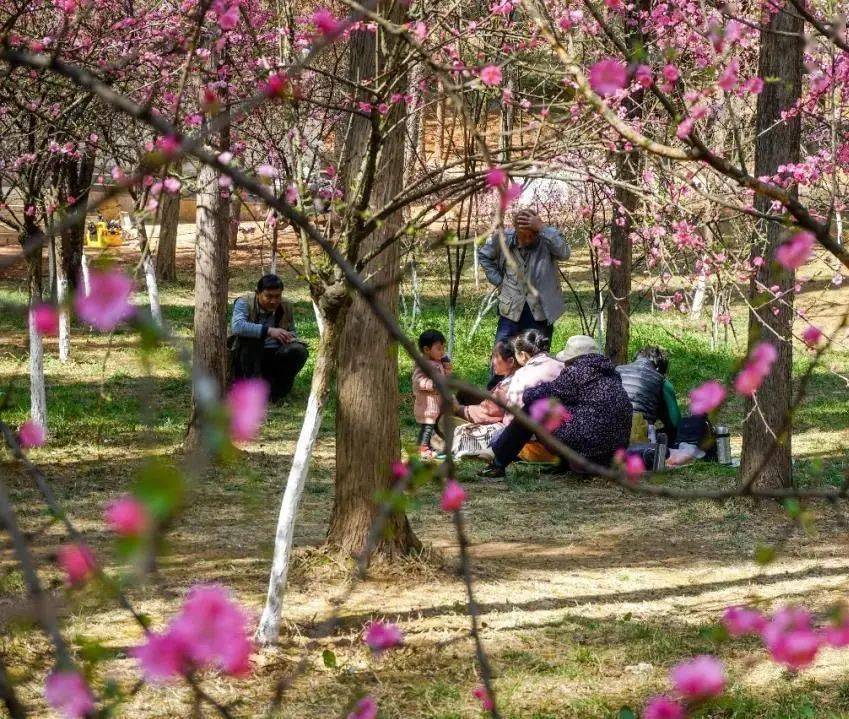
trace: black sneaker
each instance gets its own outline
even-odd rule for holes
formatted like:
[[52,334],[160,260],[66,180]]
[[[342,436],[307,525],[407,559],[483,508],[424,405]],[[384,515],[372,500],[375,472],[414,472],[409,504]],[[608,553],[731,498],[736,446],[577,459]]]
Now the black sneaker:
[[496,464],[490,464],[477,473],[477,477],[488,478],[504,478],[506,475],[506,469]]

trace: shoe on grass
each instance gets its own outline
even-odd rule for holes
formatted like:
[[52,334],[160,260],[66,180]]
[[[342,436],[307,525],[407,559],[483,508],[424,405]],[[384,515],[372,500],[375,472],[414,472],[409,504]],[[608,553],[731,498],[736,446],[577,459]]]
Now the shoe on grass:
[[477,476],[483,478],[502,478],[506,477],[506,472],[505,468],[495,464],[490,464],[477,473]]

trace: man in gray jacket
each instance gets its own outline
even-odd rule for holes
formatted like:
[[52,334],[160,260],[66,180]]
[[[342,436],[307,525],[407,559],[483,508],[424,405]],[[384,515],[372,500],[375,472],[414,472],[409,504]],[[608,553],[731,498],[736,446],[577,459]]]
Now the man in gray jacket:
[[228,346],[233,378],[262,377],[270,384],[270,400],[275,403],[283,400],[291,390],[296,376],[307,361],[308,353],[306,345],[297,337],[292,304],[282,298],[283,282],[277,275],[265,275],[258,282],[255,292],[235,299]]
[[495,341],[510,339],[525,329],[538,329],[552,339],[554,321],[562,315],[565,307],[556,262],[570,258],[570,248],[560,231],[553,227],[545,226],[537,213],[531,209],[522,209],[514,215],[515,230],[505,230],[505,241],[513,261],[507,262],[498,233],[491,236],[478,250],[478,258],[489,282],[500,289],[499,302],[499,321]]

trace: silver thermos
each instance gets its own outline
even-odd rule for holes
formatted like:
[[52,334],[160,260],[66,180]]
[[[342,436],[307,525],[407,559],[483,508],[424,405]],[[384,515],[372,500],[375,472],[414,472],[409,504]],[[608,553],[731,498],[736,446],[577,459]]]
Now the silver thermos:
[[729,428],[727,426],[719,425],[715,427],[715,434],[717,454],[717,460],[719,464],[728,465],[732,464]]
[[664,433],[661,432],[656,434],[655,452],[653,466],[653,472],[659,472],[664,471],[666,466],[666,456],[668,444],[668,436]]

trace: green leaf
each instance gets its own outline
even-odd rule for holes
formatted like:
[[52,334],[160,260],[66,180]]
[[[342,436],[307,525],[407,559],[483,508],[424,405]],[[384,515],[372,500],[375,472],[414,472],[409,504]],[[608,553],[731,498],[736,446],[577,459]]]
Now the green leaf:
[[621,707],[617,715],[617,719],[636,719],[636,715],[634,711],[628,707]]
[[790,517],[794,519],[798,518],[802,510],[801,506],[798,500],[790,498],[784,501],[784,505],[785,509]]
[[176,511],[182,503],[185,492],[185,482],[183,476],[176,467],[158,459],[152,459],[147,461],[140,471],[134,487],[134,493],[136,497],[146,504],[152,515],[157,519],[161,520],[166,518]]
[[775,547],[768,545],[759,545],[755,548],[754,557],[756,562],[762,566],[769,564],[776,559],[777,553]]
[[699,630],[699,636],[710,641],[718,643],[727,641],[730,637],[726,628],[721,625],[717,625],[713,626],[705,627]]
[[334,652],[329,649],[325,649],[322,653],[322,659],[325,667],[331,669],[335,669],[337,666],[337,658]]

